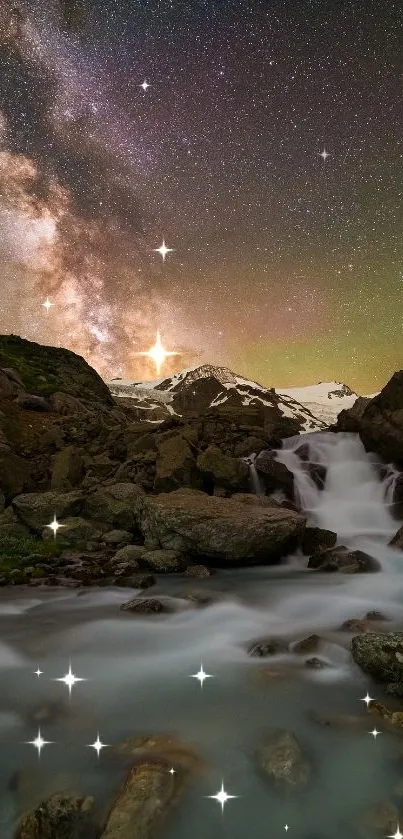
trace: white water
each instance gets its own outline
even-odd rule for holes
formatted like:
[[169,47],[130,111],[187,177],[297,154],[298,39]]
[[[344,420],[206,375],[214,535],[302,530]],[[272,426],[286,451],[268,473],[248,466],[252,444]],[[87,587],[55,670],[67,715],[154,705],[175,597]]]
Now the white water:
[[[193,581],[180,575],[161,577],[149,596],[170,596],[176,611],[164,617],[137,618],[119,611],[119,605],[136,594],[132,590],[115,588],[83,591],[35,590],[0,591],[0,661],[2,688],[0,695],[0,813],[0,838],[13,839],[12,822],[20,810],[29,807],[67,782],[99,801],[112,800],[126,770],[102,753],[99,761],[85,745],[94,741],[98,730],[103,741],[113,744],[132,734],[168,731],[193,744],[208,762],[207,775],[192,787],[179,810],[158,835],[163,839],[245,839],[275,839],[283,835],[286,822],[297,839],[338,839],[356,836],[351,827],[361,810],[389,794],[401,771],[391,759],[393,741],[386,733],[375,742],[366,731],[343,732],[314,727],[306,713],[313,708],[326,713],[366,714],[361,698],[368,691],[382,701],[382,693],[353,664],[349,651],[350,635],[339,631],[342,622],[376,608],[388,615],[391,628],[403,629],[403,554],[386,546],[400,523],[392,520],[374,462],[354,435],[312,434],[288,440],[277,456],[294,471],[298,493],[312,523],[338,531],[339,543],[362,547],[381,561],[383,571],[366,575],[322,574],[305,570],[306,560],[297,553],[281,566],[220,572],[209,580]],[[254,752],[266,727],[285,727],[296,733],[313,766],[313,779],[303,796],[284,800],[256,770]],[[319,655],[333,666],[318,673],[304,668],[305,657],[286,653],[267,660],[251,659],[245,650],[252,639],[268,635],[295,641],[315,631],[324,639]],[[74,688],[68,717],[43,725],[42,735],[55,743],[44,750],[39,763],[33,748],[23,744],[38,732],[26,717],[31,708],[68,695],[65,686],[51,680],[66,673],[71,658],[74,674],[89,678]],[[309,444],[311,460],[328,468],[324,491],[317,490],[294,452],[301,443]],[[259,682],[256,670],[269,665],[291,668],[286,680]],[[207,608],[188,607],[183,593],[190,590],[211,591],[213,600]],[[216,802],[204,798],[218,791],[223,777],[226,791],[241,798],[229,802],[223,817]],[[16,769],[21,769],[26,782],[16,796],[5,789]],[[201,659],[206,672],[213,675],[201,688],[190,675],[199,669]],[[38,666],[45,672],[41,680],[32,674]],[[368,731],[373,728],[374,717],[368,717]]]

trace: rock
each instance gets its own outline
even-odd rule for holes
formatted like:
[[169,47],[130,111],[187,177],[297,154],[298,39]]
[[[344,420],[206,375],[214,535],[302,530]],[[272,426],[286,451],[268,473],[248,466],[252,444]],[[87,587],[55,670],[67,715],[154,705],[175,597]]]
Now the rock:
[[355,618],[344,621],[339,630],[355,633],[360,633],[369,632],[373,631],[373,625],[372,621],[364,619],[353,619]]
[[22,816],[17,835],[17,839],[92,839],[96,835],[90,812],[92,805],[92,798],[75,797],[62,794],[55,794],[40,803],[34,810]]
[[378,561],[369,555],[359,550],[350,550],[343,546],[340,546],[315,553],[309,559],[307,567],[323,571],[340,571],[344,573],[358,573],[362,572],[366,573],[380,570],[380,565]]
[[374,833],[381,838],[388,835],[392,836],[396,833],[396,829],[399,822],[399,814],[397,809],[393,803],[389,801],[385,801],[377,804],[366,811],[362,816],[357,826],[359,833],[363,839],[367,839],[368,835],[374,835]]
[[397,532],[390,542],[390,546],[394,547],[400,550],[403,550],[403,524],[402,526]]
[[209,578],[212,574],[212,570],[206,566],[199,564],[194,564],[196,565],[191,565],[186,568],[185,575],[190,577],[201,578]]
[[85,405],[83,400],[63,392],[56,392],[51,395],[49,400],[55,412],[63,416],[71,416],[73,415],[90,413],[90,410]]
[[373,676],[377,681],[388,684],[388,690],[398,696],[403,696],[403,632],[398,632],[385,634],[373,632],[359,635],[352,639],[352,655],[355,662],[366,672]]
[[[61,541],[67,543],[75,543],[84,544],[88,541],[96,540],[101,537],[101,530],[98,524],[79,517],[66,517],[60,523],[61,526],[58,535]],[[54,534],[51,528],[46,526],[42,532],[42,538],[46,541],[54,539]]]
[[182,596],[184,599],[189,601],[197,606],[207,606],[214,602],[215,598],[214,593],[198,592],[193,591],[191,592],[184,592]]
[[170,611],[163,602],[154,598],[152,599],[135,598],[120,605],[120,610],[134,612],[142,614],[155,614],[164,613]]
[[286,465],[277,460],[274,452],[266,450],[259,453],[254,462],[254,465],[258,473],[263,476],[265,486],[267,491],[270,492],[281,489],[290,500],[294,500],[294,477],[292,472],[288,469]]
[[120,586],[143,589],[148,588],[156,584],[156,577],[152,574],[134,574],[127,578],[119,579],[118,583]]
[[332,548],[336,545],[337,535],[335,532],[317,527],[306,527],[302,538],[301,545],[303,554],[310,555],[318,552],[322,552],[327,549]]
[[102,535],[102,541],[109,545],[129,545],[133,540],[133,535],[125,530],[114,530],[110,531]]
[[326,661],[317,657],[313,657],[306,660],[304,664],[305,668],[317,670],[331,667],[330,664]]
[[321,641],[320,636],[313,634],[293,644],[291,649],[292,653],[303,654],[308,654],[317,651]]
[[189,444],[180,433],[173,433],[168,432],[168,437],[164,436],[156,441],[157,449],[156,472],[154,486],[155,492],[168,492],[176,489],[182,486],[201,486],[201,481],[197,471],[195,457]]
[[34,488],[31,465],[18,455],[5,449],[0,449],[0,489],[7,503],[25,491],[29,491]]
[[197,462],[197,466],[200,471],[206,478],[210,480],[213,487],[215,486],[232,491],[237,490],[247,490],[249,481],[249,468],[245,462],[229,456],[222,453],[220,449],[217,445],[211,444],[207,449],[198,456]]
[[277,638],[269,638],[254,642],[248,647],[248,654],[253,657],[264,657],[278,654],[288,652],[289,647],[288,643],[281,639]]
[[403,727],[403,711],[400,710],[394,711],[388,708],[383,704],[376,700],[372,700],[369,705],[368,709],[370,713],[375,714],[385,721],[390,725],[394,727],[402,729]]
[[0,490],[0,514],[3,512],[6,506],[6,500],[4,495]]
[[147,567],[157,573],[176,572],[182,571],[186,568],[186,563],[183,557],[177,551],[171,550],[158,549],[156,550],[148,551],[142,555],[141,560]]
[[322,464],[313,462],[308,462],[304,464],[304,468],[308,473],[311,479],[320,490],[325,486],[327,471],[326,467]]
[[309,765],[303,756],[298,740],[293,733],[283,730],[277,730],[267,736],[257,751],[257,759],[260,767],[267,776],[274,782],[275,786],[284,791],[291,791],[306,786],[310,775]]
[[377,610],[371,610],[365,614],[364,619],[370,621],[387,621],[388,619],[383,613]]
[[14,498],[12,504],[14,510],[21,522],[35,532],[41,533],[44,527],[52,521],[55,514],[58,521],[62,523],[67,517],[75,517],[81,512],[84,501],[84,497],[80,492],[76,491],[68,493],[59,493],[51,492],[21,494]]
[[52,407],[48,400],[43,397],[27,393],[19,393],[15,401],[19,408],[26,410],[42,412],[52,412]]
[[111,566],[118,565],[124,562],[133,564],[133,568],[137,567],[140,559],[146,551],[145,546],[135,545],[126,545],[118,550],[114,555],[110,562]]
[[298,514],[275,507],[264,508],[257,504],[248,506],[238,502],[233,498],[223,499],[196,492],[176,491],[172,493],[143,497],[140,513],[140,527],[147,545],[154,548],[160,547],[175,550],[183,554],[202,558],[205,565],[209,559],[213,564],[244,565],[262,563],[271,564],[292,549],[302,534],[306,520]]
[[139,508],[145,492],[140,486],[130,483],[118,483],[97,489],[91,494],[87,496],[83,510],[84,516],[104,523],[114,528],[126,530],[130,532],[136,532],[139,518]]
[[0,539],[4,537],[10,536],[12,537],[27,536],[31,533],[28,528],[19,522],[19,520],[14,511],[12,505],[6,507],[0,515]]
[[58,491],[67,492],[80,485],[85,473],[84,461],[81,455],[74,446],[67,446],[56,454],[54,459],[51,478],[51,489]]

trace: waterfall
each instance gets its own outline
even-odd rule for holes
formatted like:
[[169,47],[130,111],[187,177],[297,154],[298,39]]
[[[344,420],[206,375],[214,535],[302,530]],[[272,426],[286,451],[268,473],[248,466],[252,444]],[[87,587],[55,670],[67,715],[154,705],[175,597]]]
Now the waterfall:
[[249,489],[252,494],[260,495],[264,495],[265,491],[263,483],[256,469],[255,465],[256,453],[242,459],[246,462],[249,468]]

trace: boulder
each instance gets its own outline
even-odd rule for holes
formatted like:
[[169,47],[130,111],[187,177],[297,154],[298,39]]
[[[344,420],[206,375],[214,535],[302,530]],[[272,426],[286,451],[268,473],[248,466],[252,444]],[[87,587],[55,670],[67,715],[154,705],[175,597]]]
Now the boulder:
[[67,492],[80,485],[85,474],[85,469],[82,455],[78,452],[74,446],[68,446],[58,451],[54,458],[51,479],[51,489],[56,491]]
[[133,540],[133,535],[125,530],[118,530],[116,529],[103,534],[102,541],[109,545],[129,545]]
[[41,396],[36,395],[23,392],[18,394],[17,398],[15,399],[15,403],[21,408],[25,410],[35,411],[40,412],[52,412],[52,407],[48,400]]
[[337,540],[337,535],[335,532],[317,527],[306,527],[302,538],[301,545],[303,554],[308,555],[323,551],[329,548],[333,548],[336,544]]
[[119,607],[123,611],[128,611],[143,614],[158,614],[170,611],[162,601],[154,598],[142,598],[138,597],[124,603]]
[[268,638],[253,642],[248,648],[248,654],[253,657],[265,657],[288,652],[289,646],[283,639],[277,638]]
[[128,563],[133,563],[133,568],[138,567],[139,561],[143,555],[146,551],[146,548],[144,546],[136,545],[126,545],[118,550],[114,555],[110,562],[111,566],[118,565],[123,562]]
[[157,573],[176,572],[183,571],[186,567],[186,563],[183,557],[177,551],[171,550],[158,549],[156,550],[148,551],[142,554],[141,561],[146,567]]
[[156,492],[168,492],[182,486],[200,486],[201,482],[197,470],[195,457],[189,444],[181,434],[168,432],[167,436],[163,436],[156,441],[157,447],[156,473],[155,476],[154,488]]
[[220,448],[216,445],[212,444],[198,456],[197,462],[197,466],[200,471],[206,478],[212,482],[212,486],[218,486],[232,491],[239,490],[247,490],[249,481],[249,468],[245,462],[229,456],[221,452]]
[[291,651],[298,654],[309,654],[317,651],[320,645],[321,641],[320,637],[316,634],[311,634],[313,635],[308,636],[293,644]]
[[400,550],[403,550],[403,525],[402,525],[390,542],[390,546],[394,547]]
[[258,473],[263,476],[264,483],[268,492],[271,492],[279,489],[283,491],[289,500],[294,500],[294,474],[288,469],[286,465],[277,460],[274,452],[266,450],[260,453],[255,460],[254,465]]
[[24,492],[34,489],[34,484],[32,476],[32,467],[28,462],[18,455],[4,448],[0,448],[0,490],[4,496],[7,502]]
[[399,632],[386,634],[373,632],[358,635],[352,639],[352,655],[355,662],[366,672],[373,676],[376,681],[387,684],[387,691],[398,696],[403,696],[403,633]]
[[17,839],[93,839],[96,834],[90,812],[92,805],[92,798],[75,797],[62,794],[56,794],[43,801],[32,811],[22,816],[17,833]]
[[261,769],[274,783],[282,791],[292,791],[305,787],[309,779],[310,773],[309,765],[303,755],[298,741],[294,734],[285,730],[276,730],[265,737],[264,741],[257,751],[257,760]]
[[125,530],[136,533],[139,515],[139,508],[145,491],[139,486],[131,483],[118,483],[97,489],[86,498],[83,510],[84,515],[90,518],[104,523],[114,528]]
[[75,517],[81,512],[84,501],[84,497],[80,492],[76,491],[65,493],[51,492],[21,494],[14,498],[12,504],[14,510],[21,522],[35,532],[41,533],[46,525],[51,523],[55,515],[57,519],[61,524],[67,517]]
[[200,564],[195,564],[187,567],[185,573],[186,576],[197,578],[206,578],[211,577],[212,573],[211,569],[204,565]]
[[142,500],[139,525],[148,547],[171,549],[186,555],[203,558],[203,564],[243,565],[258,564],[271,564],[276,562],[297,544],[305,526],[305,519],[296,513],[276,507],[263,507],[259,505],[247,505],[237,502],[235,498],[220,498],[193,491],[177,491],[155,496],[144,496]]
[[324,571],[340,571],[344,573],[363,573],[376,571],[380,570],[380,563],[374,558],[360,550],[349,550],[344,545],[314,553],[309,559],[308,564],[308,568]]
[[[67,517],[59,522],[61,526],[58,532],[58,538],[63,542],[75,544],[80,543],[85,543],[97,540],[102,536],[102,528],[97,523],[89,521],[80,517]],[[54,540],[54,535],[53,530],[46,526],[42,531],[42,537],[45,541]]]

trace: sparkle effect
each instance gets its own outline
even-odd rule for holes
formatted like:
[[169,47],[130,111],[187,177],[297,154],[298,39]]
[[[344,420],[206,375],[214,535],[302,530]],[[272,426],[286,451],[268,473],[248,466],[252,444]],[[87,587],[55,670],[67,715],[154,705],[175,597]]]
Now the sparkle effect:
[[99,733],[98,732],[96,741],[92,744],[88,745],[89,748],[93,748],[97,753],[98,759],[102,749],[108,747],[108,744],[106,744],[102,743],[99,737]]
[[201,663],[200,669],[197,674],[192,674],[191,677],[197,679],[200,683],[201,688],[203,687],[203,683],[206,679],[211,678],[213,678],[213,676],[204,672],[202,662]]
[[326,159],[330,156],[328,152],[327,152],[325,148],[320,155],[323,159],[324,162],[326,162]]
[[227,802],[232,799],[238,798],[238,796],[231,795],[226,793],[224,789],[224,783],[222,780],[222,786],[218,793],[214,795],[206,796],[211,799],[215,799],[221,806],[223,813],[224,807]]
[[389,836],[388,839],[403,839],[403,835],[400,831],[400,827],[398,824],[397,827],[395,834]]
[[36,674],[38,678],[43,674],[43,670],[42,672],[38,666],[37,672],[36,670],[35,672],[35,676]]
[[48,314],[49,313],[49,309],[54,305],[51,301],[50,303],[48,296],[45,301],[42,305],[46,310]]
[[54,534],[54,538],[56,539],[57,532],[59,528],[66,526],[64,525],[59,523],[56,518],[56,514],[54,514],[54,518],[52,522],[45,526],[52,530]]
[[55,679],[55,681],[63,682],[67,686],[69,691],[69,695],[71,696],[72,689],[75,684],[79,682],[88,681],[84,678],[77,677],[72,673],[71,664],[70,662],[68,673],[63,677]]
[[164,263],[167,253],[172,252],[173,252],[173,249],[166,247],[165,242],[163,239],[162,245],[159,248],[155,249],[156,252],[161,254]]
[[375,727],[371,732],[369,732],[374,738],[376,741],[376,737],[382,732],[377,731]]
[[167,358],[173,356],[178,355],[178,353],[174,351],[167,351],[163,346],[161,341],[160,332],[157,332],[156,341],[154,345],[149,351],[143,352],[138,353],[138,355],[146,356],[152,359],[155,365],[156,374],[160,375],[162,367]]
[[144,82],[140,85],[144,91],[145,93],[150,86],[150,85],[145,79]]
[[369,704],[373,701],[373,697],[372,699],[367,692],[366,696],[360,700],[366,703],[368,709]]
[[52,744],[52,741],[47,741],[43,739],[39,727],[38,729],[38,733],[36,737],[33,741],[26,741],[25,740],[26,744],[33,745],[37,750],[38,754],[38,758],[40,758],[41,751],[44,746],[50,744]]

